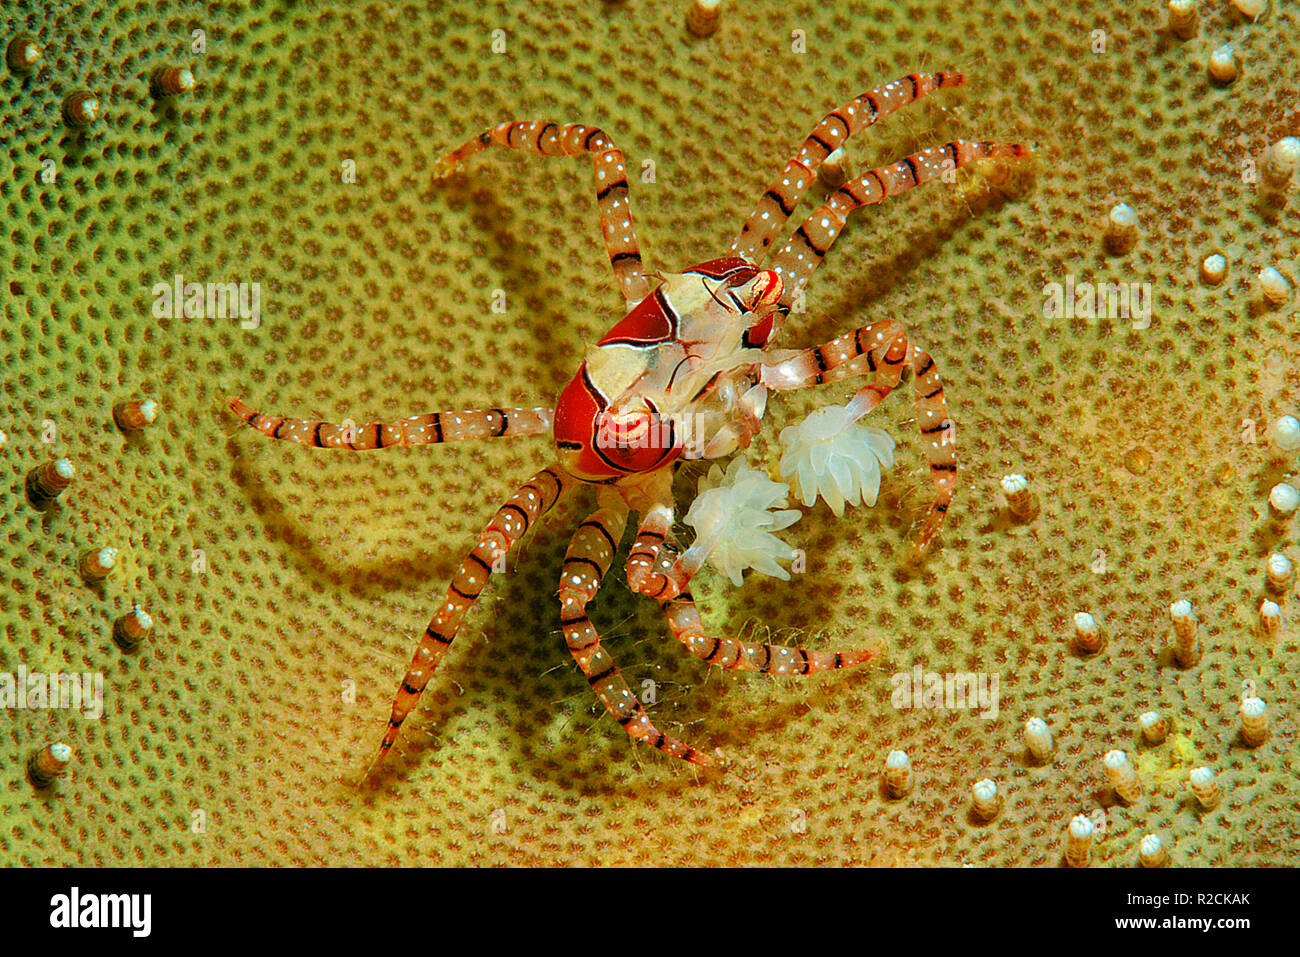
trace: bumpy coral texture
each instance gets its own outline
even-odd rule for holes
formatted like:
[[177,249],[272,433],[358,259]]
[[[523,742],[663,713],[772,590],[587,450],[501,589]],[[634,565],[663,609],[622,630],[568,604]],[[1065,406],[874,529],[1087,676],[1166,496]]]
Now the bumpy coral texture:
[[[1141,835],[1159,833],[1174,865],[1284,864],[1300,842],[1296,594],[1274,595],[1288,619],[1274,638],[1257,632],[1267,554],[1300,549],[1267,500],[1295,461],[1242,431],[1298,411],[1300,356],[1294,307],[1263,302],[1257,273],[1271,265],[1293,280],[1300,251],[1300,190],[1276,210],[1242,179],[1243,162],[1296,130],[1300,8],[1280,2],[1254,24],[1225,3],[1202,3],[1197,37],[1171,38],[1159,2],[785,0],[725,4],[717,34],[695,39],[682,25],[687,0],[588,2],[256,0],[184,4],[129,0],[0,3],[6,38],[24,29],[46,39],[45,66],[25,79],[0,68],[0,311],[0,511],[0,667],[104,673],[105,715],[27,710],[0,714],[0,864],[105,865],[961,864],[1058,866],[1069,819],[1105,811],[1093,866],[1134,866]],[[907,380],[866,419],[899,440],[874,508],[814,508],[779,535],[808,557],[789,583],[751,573],[740,587],[708,567],[690,585],[709,630],[830,650],[888,643],[871,666],[797,680],[721,672],[674,642],[656,603],[632,594],[620,574],[634,529],[590,611],[603,643],[665,731],[735,757],[735,770],[710,778],[638,746],[597,705],[560,636],[556,584],[571,533],[598,504],[590,488],[573,491],[535,528],[471,613],[384,768],[360,785],[414,642],[496,505],[556,454],[545,438],[348,454],[272,443],[230,420],[222,401],[232,391],[269,411],[361,422],[441,409],[551,404],[623,309],[597,225],[590,160],[486,151],[446,182],[431,182],[435,158],[504,119],[598,124],[627,155],[633,218],[649,270],[669,273],[722,254],[758,198],[823,114],[866,89],[916,70],[959,70],[970,77],[855,135],[845,150],[859,170],[956,137],[1033,143],[1034,164],[984,164],[853,214],[774,345],[802,349],[891,316],[935,359],[960,436],[957,496],[930,560],[912,572],[897,560],[934,494]],[[1152,321],[1046,318],[1040,290],[1073,274],[1078,282],[1152,283]],[[892,676],[913,670],[997,674],[1000,714],[891,707]],[[154,316],[152,287],[183,280],[262,283],[262,322]],[[745,461],[778,481],[778,431],[859,388],[848,381],[773,396]],[[66,454],[78,473],[51,515],[26,506],[26,472]],[[1171,662],[1169,604],[1192,600],[1204,654],[1190,669]],[[25,780],[27,756],[55,739],[73,746],[72,765],[48,795]],[[1116,807],[1100,758],[1126,748],[1144,786],[1141,803]],[[1271,736],[1258,748],[1240,746],[1238,706],[1246,680],[1269,705]],[[82,138],[63,127],[61,99],[83,86],[103,98],[106,117]],[[1107,211],[1124,201],[1142,223],[1131,252],[1109,256],[1100,241]],[[199,88],[169,104],[150,96],[148,74],[164,62],[193,67]],[[134,438],[112,425],[111,404],[135,396],[161,399],[158,422]],[[154,635],[129,656],[112,641],[112,622],[138,602],[155,620]],[[1029,521],[1006,516],[998,480],[1030,474],[1040,506]],[[901,801],[883,795],[880,777],[890,750],[910,755],[914,785]],[[101,591],[84,586],[77,556],[115,546],[121,560]],[[1224,800],[1204,812],[1185,793],[1189,768],[1213,765]],[[1237,83],[1211,84],[1205,57],[1230,37],[1243,65]],[[1026,762],[1020,729],[1040,716],[1057,742],[1050,762]],[[989,776],[1006,800],[991,824],[971,820],[971,785]],[[1104,624],[1100,654],[1074,653],[1072,613],[1086,609]],[[1152,708],[1170,722],[1165,744],[1144,745],[1135,719]],[[676,482],[683,514],[707,466],[690,464]],[[1203,282],[1199,264],[1214,252],[1228,262],[1222,283]],[[815,184],[794,213],[806,217],[828,194]]]

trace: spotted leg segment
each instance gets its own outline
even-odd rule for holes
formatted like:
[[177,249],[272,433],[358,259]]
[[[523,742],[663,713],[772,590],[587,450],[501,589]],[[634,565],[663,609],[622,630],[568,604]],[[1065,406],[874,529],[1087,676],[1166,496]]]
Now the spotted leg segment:
[[1025,153],[1023,146],[959,140],[911,154],[891,165],[871,170],[851,180],[834,192],[828,202],[818,207],[796,230],[790,239],[774,256],[769,267],[783,279],[783,290],[778,309],[787,312],[844,227],[849,213],[859,208],[877,203],[935,179],[982,157],[1020,157]]
[[454,441],[508,436],[515,437],[549,434],[552,430],[553,410],[549,408],[515,409],[493,409],[430,413],[408,417],[394,422],[357,424],[298,419],[262,413],[254,410],[237,398],[229,398],[228,407],[245,423],[266,436],[316,448],[362,450],[415,446]]
[[376,764],[386,755],[397,739],[403,721],[415,706],[418,699],[456,635],[466,613],[482,592],[494,570],[500,570],[505,557],[537,520],[554,506],[564,486],[564,480],[558,470],[548,468],[539,472],[517,490],[497,512],[480,535],[477,543],[457,571],[450,585],[444,602],[426,628],[394,700],[388,726],[375,760]]
[[848,652],[827,652],[771,644],[744,642],[733,638],[712,636],[705,631],[700,614],[689,591],[672,599],[659,602],[673,632],[692,654],[704,661],[726,670],[744,670],[783,676],[797,676],[850,667],[870,661],[878,651],[865,649]]
[[731,252],[757,262],[767,250],[790,216],[827,156],[853,135],[885,116],[940,88],[962,85],[965,81],[963,74],[938,72],[911,74],[864,93],[830,113],[817,125],[779,176],[769,187],[731,245]]
[[646,509],[628,557],[626,569],[628,583],[634,592],[659,600],[667,600],[681,593],[688,585],[692,573],[688,574],[679,561],[675,563],[676,551],[668,546],[673,520],[673,509],[665,504],[657,504]]
[[885,321],[866,326],[779,363],[761,368],[760,383],[780,392],[868,374],[873,378],[851,400],[857,419],[871,411],[899,384],[905,362],[911,364],[917,412],[917,422],[925,447],[936,496],[926,516],[917,545],[918,553],[924,553],[940,530],[955,492],[957,478],[956,431],[948,412],[942,380],[931,356],[909,342],[905,327],[896,321]]
[[581,524],[567,551],[560,583],[561,622],[567,646],[591,687],[605,708],[633,739],[644,742],[667,754],[702,766],[712,763],[708,755],[658,730],[600,642],[599,636],[587,613],[587,606],[595,596],[614,556],[627,519],[627,508],[620,502],[600,509]]
[[439,160],[435,167],[435,178],[444,178],[470,157],[493,144],[548,156],[569,156],[592,153],[594,162],[595,185],[601,226],[608,254],[622,293],[630,308],[648,295],[651,290],[646,279],[631,213],[629,190],[624,157],[607,134],[598,128],[581,125],[533,122],[505,122],[487,130]]

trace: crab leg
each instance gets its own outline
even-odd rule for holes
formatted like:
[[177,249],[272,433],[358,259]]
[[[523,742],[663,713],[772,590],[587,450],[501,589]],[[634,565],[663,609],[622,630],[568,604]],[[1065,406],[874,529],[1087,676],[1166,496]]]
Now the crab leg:
[[665,554],[675,554],[667,545],[673,521],[673,510],[668,504],[656,504],[645,510],[627,560],[626,573],[628,582],[633,591],[657,599],[673,597],[687,587],[689,577],[681,574],[673,563],[665,561]]
[[659,602],[670,628],[692,654],[704,661],[726,670],[751,670],[781,676],[797,676],[849,667],[871,660],[878,653],[874,650],[862,650],[840,653],[828,652],[763,643],[744,642],[728,637],[716,637],[706,634],[699,612],[689,592],[684,592],[675,598]]
[[558,470],[548,468],[539,472],[517,490],[497,512],[481,534],[474,548],[460,566],[449,587],[445,601],[426,628],[394,700],[387,729],[374,762],[378,763],[389,751],[399,735],[401,725],[412,709],[456,635],[466,613],[484,589],[495,567],[518,542],[529,528],[556,503],[565,484]]
[[445,178],[467,159],[492,144],[549,156],[593,154],[595,182],[601,227],[610,261],[629,309],[648,295],[651,290],[646,279],[631,214],[629,190],[624,157],[607,134],[598,128],[575,124],[534,122],[505,122],[487,130],[439,160],[435,167],[435,178]]
[[730,247],[733,253],[757,262],[781,230],[826,157],[853,135],[873,124],[880,118],[906,106],[936,89],[961,85],[966,81],[962,74],[938,72],[911,74],[864,93],[830,113],[817,125],[760,200]]
[[922,554],[940,530],[956,488],[956,431],[948,412],[943,385],[932,357],[908,341],[906,329],[896,321],[885,321],[866,326],[779,363],[761,368],[760,382],[777,391],[788,391],[869,373],[873,380],[861,388],[851,401],[856,420],[874,409],[899,383],[905,361],[910,363],[914,374],[913,385],[918,414],[917,424],[924,441],[936,497],[926,516],[917,547]]
[[549,408],[472,410],[451,412],[437,412],[409,417],[393,422],[356,425],[275,416],[253,410],[237,398],[229,398],[228,407],[245,423],[268,437],[289,441],[309,447],[356,450],[363,450],[414,446],[462,440],[508,436],[514,437],[547,434],[552,430],[553,410]]
[[595,596],[614,556],[627,519],[627,507],[620,501],[601,508],[581,524],[566,553],[559,591],[562,627],[568,648],[601,703],[632,738],[647,743],[661,751],[696,764],[707,765],[712,762],[708,755],[659,731],[601,644],[598,633],[587,615],[587,605]]
[[1017,157],[1025,154],[1022,146],[958,140],[910,155],[890,165],[871,170],[849,181],[834,192],[828,202],[818,207],[796,230],[792,237],[773,257],[770,268],[781,276],[784,286],[778,308],[787,312],[844,227],[849,213],[859,208],[880,202],[937,178],[947,171],[962,167],[976,159],[984,157]]
[[877,652],[871,651],[832,653],[776,645],[743,642],[730,638],[717,638],[707,635],[691,595],[686,590],[690,580],[699,569],[698,564],[670,560],[674,550],[671,538],[671,511],[663,504],[647,510],[628,559],[628,580],[634,591],[657,599],[675,635],[695,656],[725,669],[750,670],[782,675],[799,675],[851,666],[871,659]]

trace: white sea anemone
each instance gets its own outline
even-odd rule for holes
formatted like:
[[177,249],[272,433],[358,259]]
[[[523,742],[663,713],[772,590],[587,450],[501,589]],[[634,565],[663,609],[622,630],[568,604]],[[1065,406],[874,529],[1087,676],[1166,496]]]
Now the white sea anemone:
[[812,506],[820,495],[837,517],[842,516],[845,505],[865,504],[872,507],[877,499],[883,469],[893,466],[894,439],[883,430],[863,425],[853,420],[854,408],[852,403],[846,406],[831,406],[814,411],[802,423],[781,430],[780,441],[784,449],[780,464],[780,476],[791,481],[794,492],[805,506]]
[[794,560],[797,552],[773,534],[790,526],[802,516],[798,510],[786,509],[789,486],[773,481],[761,472],[749,468],[737,457],[724,469],[715,464],[699,482],[698,494],[683,520],[696,531],[696,540],[683,555],[683,561],[700,565],[706,560],[738,586],[742,583],[742,573],[747,567],[783,580],[789,580],[789,573],[777,562]]

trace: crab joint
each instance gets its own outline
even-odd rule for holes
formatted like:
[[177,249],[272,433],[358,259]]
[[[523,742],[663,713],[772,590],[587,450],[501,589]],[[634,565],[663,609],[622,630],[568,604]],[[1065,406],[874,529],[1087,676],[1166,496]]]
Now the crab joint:
[[1171,31],[1181,39],[1189,39],[1197,33],[1198,15],[1195,0],[1169,0],[1168,7],[1168,22]]
[[1168,856],[1163,842],[1157,834],[1152,833],[1142,836],[1139,845],[1139,860],[1143,868],[1158,868],[1163,867],[1167,864]]
[[1214,253],[1204,259],[1201,266],[1201,276],[1208,285],[1219,285],[1226,278],[1227,270],[1227,260],[1222,254]]
[[1257,281],[1261,292],[1266,300],[1274,306],[1282,306],[1290,300],[1292,293],[1290,282],[1279,270],[1272,266],[1266,266],[1257,274]]
[[838,189],[847,181],[851,174],[851,164],[842,146],[833,150],[826,158],[818,169],[818,176],[824,185],[831,189]]
[[1108,214],[1104,242],[1108,251],[1115,254],[1121,254],[1128,251],[1135,244],[1138,234],[1138,219],[1135,210],[1126,203],[1121,202],[1112,207]]
[[1259,611],[1260,619],[1260,627],[1265,636],[1272,638],[1276,637],[1281,630],[1282,622],[1281,607],[1275,602],[1265,598],[1261,603]]
[[1281,190],[1288,187],[1300,166],[1300,137],[1284,137],[1266,149],[1260,167],[1264,182],[1270,189]]
[[1269,589],[1275,592],[1283,592],[1287,589],[1293,578],[1294,572],[1293,564],[1287,555],[1279,552],[1269,555],[1266,564],[1266,578]]
[[1212,80],[1220,84],[1227,84],[1235,80],[1238,74],[1238,60],[1235,52],[1231,44],[1225,44],[1214,50],[1209,57],[1207,67]]
[[1281,482],[1271,488],[1269,496],[1269,502],[1273,511],[1280,516],[1284,517],[1289,516],[1300,507],[1300,490],[1288,482]]

